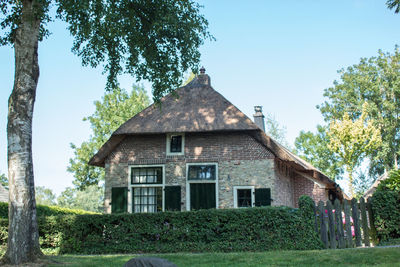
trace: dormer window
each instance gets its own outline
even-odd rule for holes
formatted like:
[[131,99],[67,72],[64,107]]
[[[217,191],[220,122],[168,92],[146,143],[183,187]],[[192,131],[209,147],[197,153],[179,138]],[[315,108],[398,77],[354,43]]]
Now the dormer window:
[[167,134],[167,139],[166,141],[167,145],[166,150],[167,148],[167,155],[184,155],[184,134]]

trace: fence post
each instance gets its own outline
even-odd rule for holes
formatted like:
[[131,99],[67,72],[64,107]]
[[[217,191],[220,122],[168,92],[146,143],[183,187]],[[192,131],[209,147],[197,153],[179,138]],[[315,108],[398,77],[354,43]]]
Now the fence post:
[[372,209],[372,200],[373,199],[369,198],[367,200],[367,206],[368,214],[370,229],[370,235],[373,243],[375,246],[378,242],[377,235],[377,233],[374,222],[374,215]]
[[357,200],[354,197],[351,201],[352,210],[352,214],[354,223],[355,235],[356,243],[356,247],[360,247],[362,245],[361,238],[360,222],[359,217],[359,213]]
[[336,240],[335,225],[335,221],[332,209],[332,206],[331,201],[328,200],[327,203],[328,221],[329,230],[330,246],[331,249],[336,249]]
[[324,203],[321,201],[319,201],[318,204],[318,208],[320,216],[320,231],[321,239],[326,249],[327,247],[328,249],[328,235],[326,225],[325,212]]
[[350,208],[349,204],[347,200],[344,200],[344,204],[345,220],[346,236],[347,246],[348,248],[352,248],[353,247],[352,238],[351,222],[350,217]]
[[363,197],[361,197],[360,200],[360,206],[362,222],[363,234],[364,238],[364,242],[365,246],[370,246],[369,235],[369,231],[367,218],[365,201]]
[[344,235],[343,223],[342,216],[342,211],[340,203],[338,199],[336,199],[334,203],[335,211],[335,216],[337,228],[338,238],[338,242],[339,248],[345,248]]

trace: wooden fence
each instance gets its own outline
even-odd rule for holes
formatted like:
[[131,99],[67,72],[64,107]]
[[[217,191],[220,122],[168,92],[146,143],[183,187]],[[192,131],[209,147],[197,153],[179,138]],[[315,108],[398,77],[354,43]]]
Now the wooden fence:
[[345,200],[341,203],[336,199],[333,206],[330,200],[325,203],[321,201],[315,206],[315,229],[320,236],[325,248],[329,249],[344,248],[367,246],[376,243],[376,230],[374,226],[372,210],[370,201],[365,202],[364,198],[361,198],[358,203],[356,199],[352,199],[351,201]]

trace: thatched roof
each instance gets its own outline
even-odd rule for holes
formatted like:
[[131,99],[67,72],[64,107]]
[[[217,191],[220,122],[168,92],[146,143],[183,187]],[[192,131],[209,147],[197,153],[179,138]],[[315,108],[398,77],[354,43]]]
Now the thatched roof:
[[153,104],[137,114],[119,127],[112,135],[110,139],[102,146],[98,152],[89,162],[90,165],[99,166],[104,166],[104,160],[108,155],[122,140],[126,135],[168,133],[175,132],[204,132],[227,131],[256,131],[260,129],[241,111],[210,86],[210,77],[205,74],[200,74],[188,84],[182,87],[162,98],[160,104]]
[[104,163],[106,158],[111,152],[127,135],[181,132],[187,133],[194,132],[202,132],[245,131],[249,133],[257,140],[275,154],[275,156],[292,167],[297,171],[305,174],[330,188],[336,188],[339,186],[317,169],[291,152],[268,136],[250,119],[242,112],[220,94],[213,89],[210,84],[210,77],[205,74],[200,74],[191,82],[187,85],[176,90],[176,94],[172,93],[162,98],[161,105],[157,105],[153,104],[124,123],[113,133],[111,137],[92,158],[89,163],[91,165],[104,167]]
[[170,94],[165,97],[161,100],[161,105],[152,105],[133,117],[123,124],[115,131],[113,135],[131,134],[138,134],[180,132],[198,132],[221,131],[244,130],[257,130],[258,128],[248,117],[209,85],[209,76],[204,73],[207,83],[203,84],[196,78],[186,86],[176,90],[176,95]]

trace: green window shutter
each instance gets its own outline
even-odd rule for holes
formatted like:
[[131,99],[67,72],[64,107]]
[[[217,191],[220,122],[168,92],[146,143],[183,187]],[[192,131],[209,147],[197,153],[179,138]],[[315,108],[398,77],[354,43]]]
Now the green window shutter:
[[216,208],[216,202],[215,187],[216,187],[214,183],[191,183],[190,186],[190,196],[191,210],[206,209]]
[[271,189],[269,188],[257,188],[259,189],[255,189],[255,206],[270,206],[271,204]]
[[125,187],[114,187],[112,188],[112,192],[111,201],[112,213],[122,213],[127,212],[127,195],[128,189]]
[[181,186],[165,186],[165,210],[168,211],[181,211]]

